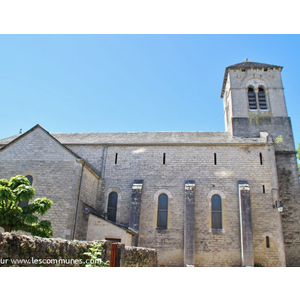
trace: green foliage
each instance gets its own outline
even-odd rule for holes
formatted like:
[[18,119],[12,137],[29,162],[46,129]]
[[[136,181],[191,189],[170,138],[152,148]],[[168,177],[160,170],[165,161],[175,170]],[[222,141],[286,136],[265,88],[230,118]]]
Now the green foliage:
[[104,262],[102,259],[102,243],[94,243],[92,247],[90,249],[89,247],[89,252],[85,252],[84,254],[89,257],[88,262],[85,266],[88,267],[105,267],[109,266],[110,262],[108,261]]
[[280,135],[275,138],[275,143],[281,146],[283,143],[284,142],[283,137],[284,136]]
[[5,179],[0,179],[0,226],[3,227],[5,231],[15,231],[20,230],[31,233],[33,235],[44,237],[52,237],[52,232],[51,223],[48,221],[41,221],[36,214],[43,215],[51,208],[53,202],[46,198],[38,198],[34,200],[29,204],[23,207],[20,207],[20,203],[24,201],[29,201],[33,198],[35,191],[26,177],[21,175],[17,175],[9,180]]

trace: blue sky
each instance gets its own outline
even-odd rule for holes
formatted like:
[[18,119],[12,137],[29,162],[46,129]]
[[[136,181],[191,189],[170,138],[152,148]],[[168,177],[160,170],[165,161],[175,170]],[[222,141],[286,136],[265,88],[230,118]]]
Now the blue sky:
[[[255,0],[248,2],[225,1],[167,0],[115,0],[111,1],[93,0],[77,1],[71,0],[17,1],[2,1],[0,5],[0,102],[1,108],[0,129],[0,139],[19,133],[21,127],[24,133],[38,123],[50,132],[126,132],[155,131],[224,131],[223,106],[220,96],[225,67],[247,60],[284,66],[282,75],[288,111],[292,121],[296,145],[300,140],[300,126],[298,92],[300,73],[300,35],[290,35],[299,31],[299,12],[294,1],[276,2]],[[194,296],[201,274],[198,270],[194,276],[187,276],[190,289],[176,290],[176,295]],[[201,289],[210,292],[213,287],[207,268],[201,277]],[[223,280],[220,284],[220,297],[228,290],[232,298],[231,285]],[[255,287],[260,287],[261,281],[265,285],[266,278],[265,273],[260,277],[256,271]],[[298,276],[277,274],[291,286],[298,286],[290,281]],[[147,281],[142,275],[138,285],[149,284],[149,269]],[[268,277],[274,282],[276,271],[272,270]],[[264,291],[268,297],[272,290],[261,287],[259,291]],[[134,33],[139,35],[117,35],[120,33]],[[291,294],[295,291],[291,289],[282,291]],[[238,273],[228,275],[229,280]],[[273,289],[278,297],[279,289]],[[242,285],[247,274],[243,274]],[[83,291],[76,290],[76,296]],[[107,286],[113,281],[106,281]],[[157,279],[156,271],[153,277]]]
[[0,35],[0,96],[1,102],[0,139],[19,133],[21,127],[24,133],[38,123],[50,132],[138,132],[161,131],[224,131],[223,104],[220,96],[225,68],[230,65],[241,62],[246,58],[251,61],[273,64],[283,66],[282,76],[289,116],[291,117],[296,146],[300,140],[300,104],[297,91],[300,81],[300,35],[203,34],[177,35],[116,34],[64,35],[24,34],[26,35]]

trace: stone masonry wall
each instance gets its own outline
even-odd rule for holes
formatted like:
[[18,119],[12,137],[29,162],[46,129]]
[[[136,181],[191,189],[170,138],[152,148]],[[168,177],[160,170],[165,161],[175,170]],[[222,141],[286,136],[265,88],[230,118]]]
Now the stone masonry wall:
[[123,244],[119,244],[118,242],[117,247],[118,251],[117,260],[116,266],[125,267],[157,267],[157,254],[156,250],[147,248],[140,247],[126,246]]
[[[282,232],[278,223],[278,211],[273,208],[273,191],[274,187],[272,161],[276,160],[270,153],[269,145],[265,145],[254,145],[176,146],[108,146],[105,162],[105,177],[103,181],[103,193],[100,198],[106,208],[108,191],[114,190],[118,191],[119,199],[117,209],[117,222],[128,225],[130,217],[130,208],[131,190],[134,180],[143,180],[139,242],[139,246],[157,249],[159,266],[183,266],[184,208],[185,194],[184,185],[187,180],[195,180],[195,266],[241,266],[238,196],[238,181],[247,181],[250,187],[251,206],[252,214],[254,263],[258,262],[266,266],[285,266]],[[219,194],[222,199],[222,209],[223,229],[214,231],[211,226],[211,197],[215,194]],[[167,194],[169,198],[168,213],[168,225],[166,229],[157,229],[157,214],[158,198],[161,193]],[[270,236],[271,248],[266,249],[265,237]],[[118,152],[118,161],[116,165],[114,157]],[[162,160],[165,152],[165,162]]]
[[86,240],[87,237],[88,219],[89,208],[96,210],[99,197],[99,190],[100,178],[85,165],[84,164],[82,174],[81,183],[79,188],[80,200],[78,207],[78,211],[76,219],[76,228],[75,239]]
[[[0,267],[3,266],[7,267],[12,266],[35,267],[39,266],[50,267],[85,267],[85,260],[89,258],[83,252],[88,252],[93,243],[92,241],[65,240],[52,238],[50,239],[21,235],[13,233],[0,233]],[[108,241],[101,241],[103,244],[102,258],[105,262],[110,259],[111,247],[111,243]]]
[[50,137],[46,132],[37,127],[34,131],[15,142],[5,149],[2,149],[0,153],[0,178],[4,178],[8,179],[19,174],[24,175],[31,175],[33,178],[33,186],[36,191],[34,198],[45,197],[52,200],[53,204],[51,208],[43,217],[43,219],[51,221],[54,237],[67,238],[72,238],[76,205],[76,200],[78,197],[78,191],[81,168],[81,164],[74,155]]
[[265,71],[262,69],[247,69],[244,71],[235,69],[229,71],[230,81],[230,86],[226,87],[231,89],[232,105],[232,111],[233,109],[232,117],[248,117],[251,113],[248,108],[248,103],[247,88],[250,86],[256,89],[261,86],[265,88],[266,97],[268,106],[273,109],[259,111],[259,106],[256,113],[269,116],[280,117],[287,117],[287,112],[280,70],[270,70]]
[[297,167],[296,154],[293,152],[284,152],[276,152],[276,163],[277,163],[280,198],[283,204],[283,212],[281,213],[286,255],[286,266],[300,266],[300,222],[299,224],[300,216],[300,191],[298,171]]
[[[130,218],[130,203],[132,195],[132,185],[135,180],[143,180],[143,188],[141,196],[141,210],[138,246],[157,249],[158,264],[162,266],[183,266],[184,221],[185,181],[193,180],[195,184],[195,266],[240,266],[241,262],[237,182],[242,181],[248,182],[250,189],[253,229],[253,242],[254,262],[270,266],[280,266],[285,264],[282,237],[278,222],[278,212],[273,208],[274,170],[271,163],[276,159],[271,153],[268,144],[254,144],[176,145],[113,146],[93,148],[90,154],[98,156],[104,152],[102,170],[103,177],[100,181],[86,169],[83,175],[81,201],[79,207],[77,225],[79,237],[84,239],[85,227],[84,203],[93,208],[99,208],[99,213],[106,213],[109,192],[114,191],[118,192],[117,221],[128,227]],[[1,178],[9,178],[19,173],[33,176],[33,184],[37,192],[36,196],[46,196],[55,202],[52,208],[44,217],[53,222],[54,237],[73,238],[73,234],[81,176],[82,164],[75,156],[41,130],[37,129],[11,145],[0,152]],[[222,230],[211,229],[211,197],[218,193],[222,199]],[[158,198],[162,192],[169,196],[167,229],[157,229],[157,214]],[[102,162],[102,157],[91,157],[89,161]],[[266,249],[266,236],[270,237],[271,248]],[[95,205],[95,196],[98,200]]]
[[[89,241],[67,240],[53,238],[49,239],[29,236],[12,233],[0,233],[0,267],[20,266],[23,267],[35,267],[39,266],[48,267],[84,267],[87,259],[90,258],[83,253],[91,251],[89,249],[95,243],[102,243],[102,261],[109,261],[111,258],[112,245],[110,241]],[[122,244],[117,244],[117,252],[116,267],[157,267],[157,256],[155,250],[138,247],[129,247]]]

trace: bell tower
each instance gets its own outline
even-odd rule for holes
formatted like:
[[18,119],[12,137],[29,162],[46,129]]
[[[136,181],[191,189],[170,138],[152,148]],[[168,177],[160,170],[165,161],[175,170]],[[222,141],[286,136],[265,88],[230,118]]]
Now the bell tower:
[[291,122],[290,118],[288,117],[281,76],[281,72],[283,67],[274,65],[253,62],[249,62],[247,59],[243,62],[229,66],[225,69],[225,73],[223,83],[221,97],[224,103],[224,114],[226,131],[233,136],[249,138],[259,137],[261,132],[267,132],[271,137],[270,142],[270,146],[274,146],[275,156],[268,159],[275,159],[277,174],[278,187],[272,188],[272,192],[278,191],[279,201],[283,206],[283,210],[281,213],[281,221],[285,247],[286,266],[300,266],[300,190],[298,169]]
[[246,58],[244,62],[226,67],[221,96],[223,98],[224,106],[225,128],[232,136],[247,137],[258,137],[261,132],[268,132],[274,140],[278,141],[277,146],[278,150],[285,150],[294,151],[294,143],[290,118],[288,118],[281,76],[281,72],[283,67],[274,65],[253,62],[249,62]]

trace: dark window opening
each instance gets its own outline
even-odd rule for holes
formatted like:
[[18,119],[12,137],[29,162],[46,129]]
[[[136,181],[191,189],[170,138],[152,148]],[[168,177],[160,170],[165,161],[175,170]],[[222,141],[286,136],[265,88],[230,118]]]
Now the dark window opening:
[[158,208],[157,223],[157,227],[160,228],[167,228],[168,210],[168,196],[165,194],[160,194],[158,200]]
[[249,87],[251,88],[248,88],[248,97],[249,109],[257,109],[257,105],[256,96],[253,88]]
[[115,156],[115,164],[117,164],[118,157],[118,153],[116,153]]
[[266,236],[266,248],[270,248],[270,240],[269,236]]
[[217,155],[218,154],[214,153],[214,165],[217,165]]
[[259,88],[258,92],[258,96],[259,104],[260,109],[267,109],[267,104],[266,99],[265,92],[263,88]]
[[166,164],[166,153],[163,153],[163,164]]
[[[19,207],[23,208],[29,204],[29,200],[25,200],[21,202],[20,201]],[[33,182],[33,177],[30,175],[26,175],[26,178],[29,180],[31,187]]]
[[260,164],[263,165],[263,160],[262,153],[259,154],[260,158]]
[[23,208],[28,205],[29,201],[27,200],[23,200],[25,201],[20,202],[19,207]]
[[32,186],[33,181],[33,177],[30,175],[28,175],[26,176],[29,181],[31,186]]
[[218,195],[213,195],[211,200],[211,204],[212,222],[212,228],[215,229],[222,229],[222,201],[220,196]]
[[118,199],[118,194],[116,192],[112,192],[109,194],[108,205],[107,210],[108,220],[115,222],[116,222],[117,203]]
[[263,193],[265,193],[265,185],[262,185]]

